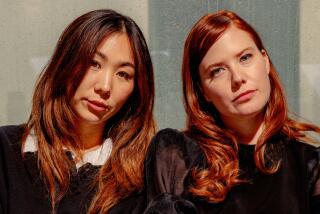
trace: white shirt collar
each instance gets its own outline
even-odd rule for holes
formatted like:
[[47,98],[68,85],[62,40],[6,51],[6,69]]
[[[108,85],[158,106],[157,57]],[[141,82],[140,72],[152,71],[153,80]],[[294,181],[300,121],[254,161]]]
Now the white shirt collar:
[[[99,166],[103,165],[107,160],[110,157],[112,149],[112,142],[111,138],[108,138],[103,141],[105,142],[95,149],[88,152],[83,155],[83,159],[77,163],[76,164],[77,169],[78,169],[83,165],[87,163],[91,163],[92,165]],[[34,152],[38,151],[38,142],[36,137],[32,131],[28,134],[23,150],[24,153],[29,152]],[[71,151],[73,158],[75,154]]]

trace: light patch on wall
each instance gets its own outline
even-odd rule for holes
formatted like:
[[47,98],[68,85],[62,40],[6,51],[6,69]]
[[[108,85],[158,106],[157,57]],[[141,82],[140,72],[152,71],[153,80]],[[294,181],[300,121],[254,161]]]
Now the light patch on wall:
[[41,56],[39,57],[32,57],[30,60],[31,65],[33,70],[36,74],[39,74],[47,63],[49,59],[49,57],[47,56]]
[[303,84],[308,84],[311,89],[313,88],[317,95],[320,95],[320,87],[319,83],[320,77],[320,64],[300,64],[300,79],[303,80],[303,78],[306,82]]
[[300,79],[299,83],[300,87],[299,93],[300,103],[300,116],[308,121],[316,124],[320,124],[320,110],[319,112],[320,104],[320,86],[319,82],[320,78],[320,64],[300,64]]

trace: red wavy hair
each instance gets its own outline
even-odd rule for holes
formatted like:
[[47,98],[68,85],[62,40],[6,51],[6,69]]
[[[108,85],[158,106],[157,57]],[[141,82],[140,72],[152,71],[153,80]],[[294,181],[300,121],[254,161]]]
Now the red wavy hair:
[[101,168],[97,177],[93,182],[98,188],[88,212],[93,213],[105,213],[120,200],[134,191],[142,188],[143,180],[144,159],[148,145],[155,131],[155,123],[153,118],[154,90],[154,79],[151,59],[144,36],[135,22],[130,18],[111,10],[97,10],[86,13],[74,20],[62,33],[52,57],[38,79],[34,92],[32,109],[25,133],[24,139],[32,129],[38,140],[38,166],[49,193],[52,212],[55,212],[55,206],[63,197],[69,188],[70,176],[70,168],[72,164],[65,154],[64,147],[70,149],[81,156],[81,147],[76,128],[77,118],[70,105],[70,101],[84,76],[98,46],[104,39],[112,34],[123,33],[128,36],[132,49],[136,68],[135,73],[135,86],[133,92],[119,112],[109,119],[104,131],[104,137],[110,137],[113,142],[113,149],[110,157]]
[[[238,148],[236,138],[232,131],[225,128],[219,116],[219,113],[213,105],[205,100],[199,75],[199,66],[202,60],[210,48],[223,34],[227,30],[232,26],[236,27],[248,33],[255,43],[259,50],[265,50],[262,42],[257,32],[246,22],[233,12],[223,10],[216,13],[206,15],[199,20],[193,27],[186,40],[184,48],[182,71],[184,102],[185,108],[187,115],[187,134],[198,141],[205,154],[208,164],[208,168],[200,170],[198,169],[193,170],[193,178],[194,182],[190,189],[193,194],[205,198],[209,201],[215,202],[219,202],[224,200],[228,191],[231,187],[244,181],[238,179],[239,171],[237,152]],[[280,165],[280,160],[273,158],[266,160],[266,153],[271,154],[274,149],[273,144],[268,144],[271,138],[281,135],[291,139],[307,142],[312,140],[305,135],[304,131],[314,131],[320,133],[319,127],[309,124],[303,123],[293,120],[288,117],[288,110],[280,80],[274,67],[270,59],[270,71],[269,76],[271,87],[271,93],[270,98],[264,110],[265,114],[264,118],[265,128],[258,141],[255,147],[254,158],[257,167],[262,173],[271,174],[277,171]]]

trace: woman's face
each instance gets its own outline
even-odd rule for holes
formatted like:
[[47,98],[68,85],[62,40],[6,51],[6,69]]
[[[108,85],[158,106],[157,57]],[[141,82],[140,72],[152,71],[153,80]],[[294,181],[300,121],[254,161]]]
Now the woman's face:
[[109,118],[116,114],[127,100],[133,91],[134,87],[135,66],[131,46],[128,37],[125,33],[115,33],[104,39],[98,47],[89,67],[83,79],[77,89],[71,103],[73,109],[76,113],[79,119],[80,123],[83,122],[87,124],[98,124],[105,125],[105,124]]
[[210,48],[199,65],[200,78],[204,95],[207,101],[212,103],[219,112],[222,120],[230,120],[253,117],[262,112],[269,99],[270,93],[270,82],[269,77],[270,65],[268,57],[264,50],[260,51],[255,44],[253,40],[248,33],[233,26],[231,26]]

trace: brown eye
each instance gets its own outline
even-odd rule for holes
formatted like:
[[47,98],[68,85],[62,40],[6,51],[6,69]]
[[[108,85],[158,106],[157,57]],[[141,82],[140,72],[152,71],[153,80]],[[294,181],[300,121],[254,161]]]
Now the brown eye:
[[119,71],[117,74],[118,76],[126,80],[129,80],[133,77],[131,75],[124,71]]
[[101,66],[99,62],[95,60],[91,60],[90,65],[91,68],[93,68],[93,70],[97,70],[101,68]]

